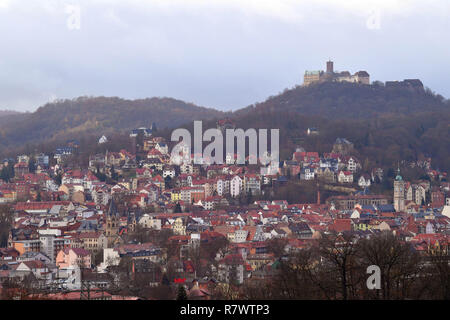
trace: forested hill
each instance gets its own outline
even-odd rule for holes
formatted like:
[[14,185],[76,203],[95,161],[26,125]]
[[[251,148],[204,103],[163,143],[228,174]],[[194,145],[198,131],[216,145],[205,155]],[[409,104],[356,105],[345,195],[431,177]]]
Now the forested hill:
[[[237,128],[279,128],[282,155],[286,158],[299,145],[309,151],[330,152],[337,137],[344,137],[353,142],[361,161],[369,161],[371,165],[389,166],[403,160],[413,161],[425,157],[432,157],[433,167],[450,171],[450,101],[428,90],[419,90],[403,87],[392,88],[381,85],[362,85],[346,83],[333,83],[329,82],[305,87],[298,87],[288,90],[261,103],[233,112],[233,118]],[[307,136],[306,130],[311,127],[319,129],[319,135]]]
[[[450,171],[450,102],[428,90],[414,90],[406,88],[387,88],[381,85],[362,85],[346,83],[324,83],[305,87],[290,89],[261,103],[230,113],[204,108],[170,98],[155,98],[139,100],[128,100],[102,97],[67,100],[45,105],[32,113],[11,114],[0,117],[0,156],[13,155],[26,149],[32,152],[71,139],[81,139],[95,143],[102,134],[110,135],[114,132],[127,132],[135,127],[150,126],[154,121],[160,129],[167,127],[169,134],[172,128],[191,126],[194,120],[206,120],[204,127],[215,127],[217,119],[233,118],[237,128],[279,128],[282,153],[287,157],[299,145],[310,151],[329,152],[337,137],[345,137],[354,143],[362,162],[368,158],[372,165],[391,165],[401,160],[412,160],[425,156],[433,157],[433,166]],[[316,127],[320,132],[318,136],[307,137],[306,132],[308,127]]]
[[183,123],[199,119],[210,119],[223,116],[222,112],[212,109],[201,107],[171,98],[154,98],[138,100],[127,100],[114,97],[97,97],[93,98],[81,97],[76,99],[59,101],[55,103],[47,104],[32,113],[15,114],[0,117],[0,148],[19,146],[27,143],[44,142],[49,140],[63,138],[75,138],[81,134],[92,134],[101,135],[116,130],[130,130],[137,127],[144,126],[148,127],[154,122],[160,128],[168,127],[173,128]]
[[288,112],[294,112],[306,115],[318,115],[328,118],[334,119],[338,118],[367,119],[382,115],[407,115],[419,112],[450,110],[450,103],[441,96],[433,93],[429,89],[419,90],[403,87],[386,87],[382,84],[368,85],[346,83],[327,82],[304,87],[298,86],[292,89],[286,90],[280,94],[269,98],[265,101],[234,112],[236,117],[249,113]]
[[16,111],[10,110],[0,110],[0,118],[7,116],[13,115],[17,115],[21,113]]

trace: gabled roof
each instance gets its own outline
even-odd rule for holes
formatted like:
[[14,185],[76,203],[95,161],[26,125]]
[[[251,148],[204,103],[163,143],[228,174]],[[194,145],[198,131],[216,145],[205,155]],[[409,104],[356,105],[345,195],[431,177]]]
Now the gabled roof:
[[45,268],[45,264],[42,261],[38,260],[34,260],[30,261],[26,261],[22,262],[24,264],[30,269],[40,269]]
[[65,254],[67,254],[70,252],[68,251],[72,251],[78,256],[90,256],[90,252],[82,248],[66,248],[64,251]]

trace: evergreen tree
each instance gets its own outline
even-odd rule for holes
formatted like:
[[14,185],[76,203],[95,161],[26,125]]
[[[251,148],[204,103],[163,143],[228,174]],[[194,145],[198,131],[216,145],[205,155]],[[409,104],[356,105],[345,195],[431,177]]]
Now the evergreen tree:
[[246,200],[247,204],[251,204],[253,201],[252,189],[249,189],[248,193],[247,194],[247,198]]
[[5,166],[1,171],[0,173],[0,177],[3,181],[8,182],[9,182],[9,179],[7,169]]
[[13,218],[12,211],[11,213],[12,208],[8,205],[0,205],[0,248],[3,248],[7,246],[9,233],[12,227]]
[[62,175],[60,172],[54,179],[54,180],[57,185],[61,185],[62,181]]
[[8,169],[9,175],[9,179],[11,179],[15,177],[14,164],[13,162],[9,162]]
[[29,171],[30,173],[34,173],[36,169],[36,165],[34,157],[33,159],[32,157],[29,161],[28,168],[29,166]]
[[10,160],[7,165],[3,167],[0,174],[0,178],[6,182],[10,182],[14,177],[15,173],[14,172],[14,162],[13,164]]
[[118,176],[115,170],[114,165],[111,167],[111,179],[115,181],[117,181],[118,177]]
[[161,281],[162,285],[169,286],[170,284],[170,282],[168,278],[166,273],[164,273],[164,274]]
[[187,294],[185,289],[184,286],[179,286],[178,289],[177,300],[188,300]]

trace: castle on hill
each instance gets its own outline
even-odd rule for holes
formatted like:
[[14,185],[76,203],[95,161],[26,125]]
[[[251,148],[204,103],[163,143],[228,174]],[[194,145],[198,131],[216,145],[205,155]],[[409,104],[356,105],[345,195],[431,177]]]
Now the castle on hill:
[[305,71],[304,77],[304,81],[303,85],[307,86],[313,83],[318,83],[331,81],[344,82],[358,83],[370,85],[370,75],[365,71],[359,71],[352,75],[349,71],[335,72],[334,69],[334,65],[333,61],[327,61],[326,66],[326,71],[319,70],[317,71]]

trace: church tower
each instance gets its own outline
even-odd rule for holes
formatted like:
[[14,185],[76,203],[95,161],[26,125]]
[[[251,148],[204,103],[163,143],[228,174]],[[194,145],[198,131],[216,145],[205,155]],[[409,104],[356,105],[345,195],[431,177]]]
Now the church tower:
[[113,198],[112,197],[110,204],[108,212],[106,216],[106,223],[105,234],[107,238],[108,242],[108,247],[110,247],[118,236],[119,226],[119,221],[120,219],[117,207],[115,203]]
[[395,179],[394,184],[394,207],[397,212],[406,210],[405,209],[405,182],[404,182],[402,177],[400,174],[400,169],[398,169],[398,173]]

